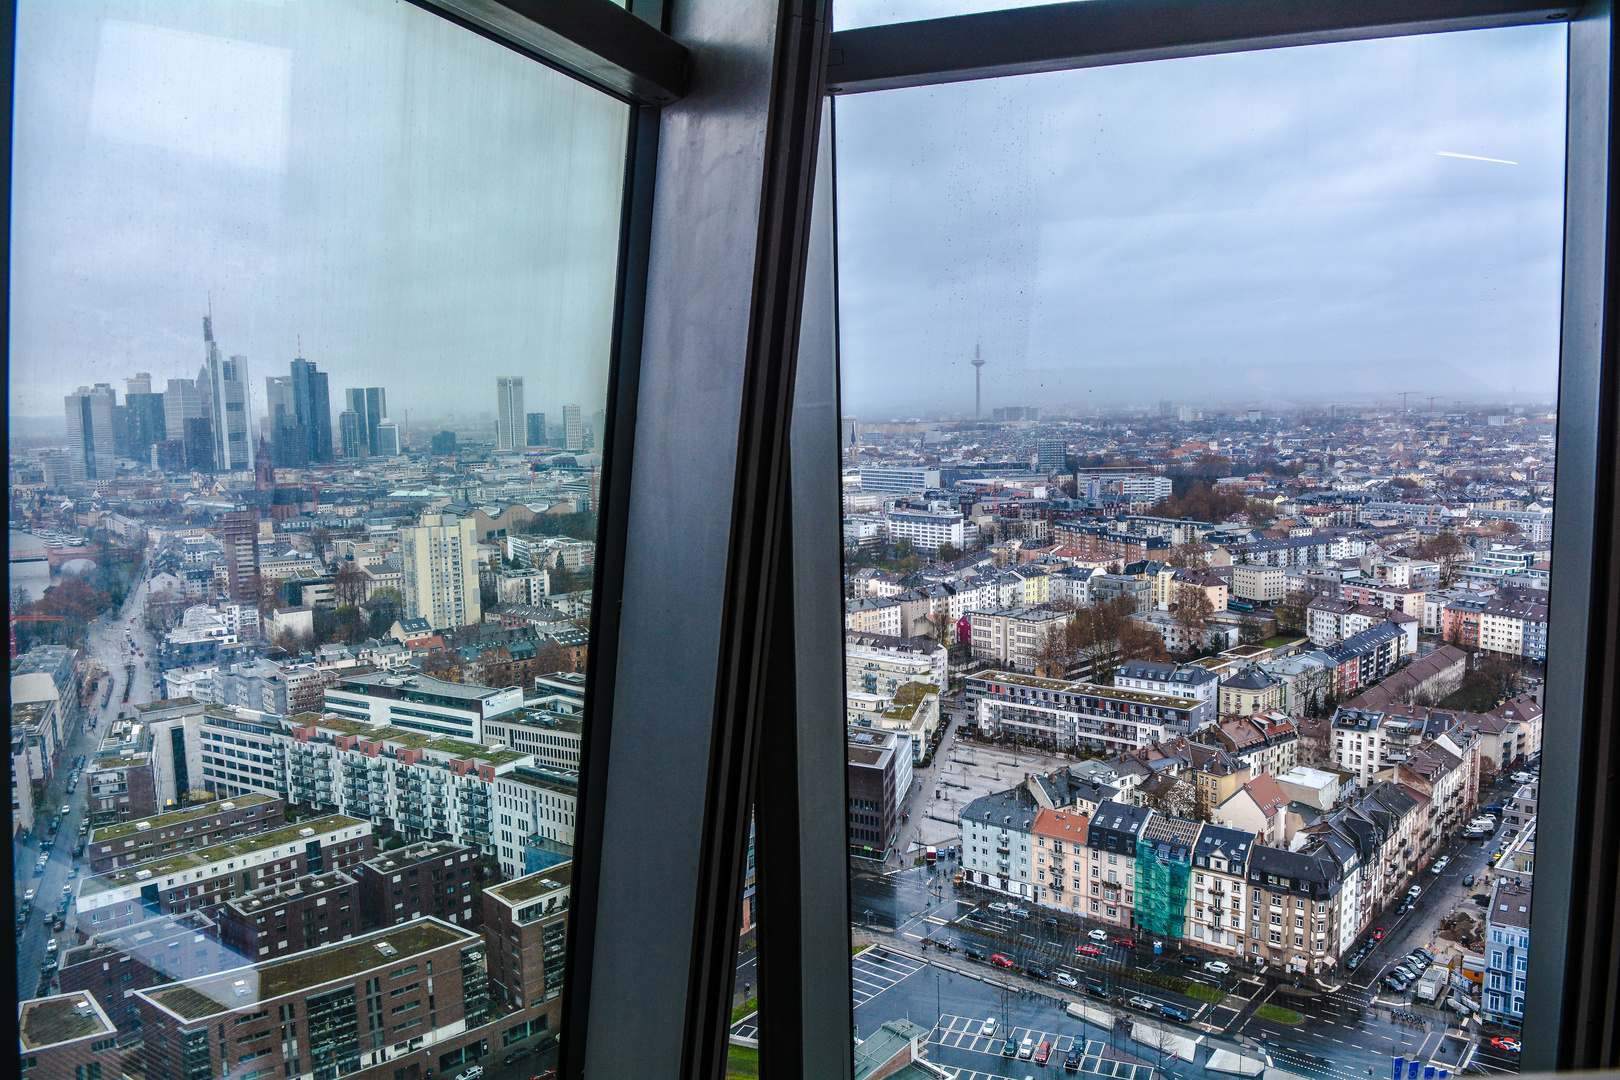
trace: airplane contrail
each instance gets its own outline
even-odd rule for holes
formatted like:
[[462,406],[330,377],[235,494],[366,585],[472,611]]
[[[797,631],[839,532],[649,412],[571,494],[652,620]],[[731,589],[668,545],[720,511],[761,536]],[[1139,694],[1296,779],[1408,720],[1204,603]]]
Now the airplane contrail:
[[1518,162],[1453,152],[1443,151],[1439,151],[1436,156],[1442,156],[1487,162],[1514,165]]

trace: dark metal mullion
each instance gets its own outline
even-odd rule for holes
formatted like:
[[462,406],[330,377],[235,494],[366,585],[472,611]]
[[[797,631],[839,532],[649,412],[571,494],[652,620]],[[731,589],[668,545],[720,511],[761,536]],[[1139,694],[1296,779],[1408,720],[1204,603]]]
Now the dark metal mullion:
[[[730,1006],[747,839],[750,791],[772,674],[791,676],[791,662],[772,661],[770,643],[792,638],[780,620],[791,620],[791,562],[783,558],[787,516],[791,413],[824,79],[829,0],[779,0],[777,13],[742,403],[721,638],[704,853],[700,873],[683,1073],[692,1080],[724,1075],[729,1044]],[[789,981],[794,948],[779,949],[760,932],[761,1063],[766,1075],[795,1076],[800,1032],[797,988]],[[798,818],[795,806],[773,797],[756,818],[756,854],[770,860],[795,853]],[[756,893],[765,905],[776,878],[756,859]],[[785,929],[797,941],[796,926]]]
[[1581,3],[1560,5],[1543,0],[1222,0],[1219,4],[1180,0],[1081,0],[841,31],[832,36],[828,79],[833,93],[849,93],[1215,53],[1304,45],[1333,41],[1515,25],[1568,17],[1581,10]]
[[570,920],[560,1030],[560,1065],[564,1077],[582,1077],[598,919],[609,750],[611,741],[631,487],[627,473],[634,459],[635,423],[645,311],[659,132],[659,109],[646,107],[631,110],[627,144],[626,180],[621,218],[616,302],[604,424],[609,437],[604,450],[598,502],[597,560],[592,604],[574,847],[582,856],[574,860]]
[[409,0],[415,4],[634,105],[664,106],[685,95],[690,75],[690,58],[686,49],[643,15],[644,3],[629,9],[606,0]]

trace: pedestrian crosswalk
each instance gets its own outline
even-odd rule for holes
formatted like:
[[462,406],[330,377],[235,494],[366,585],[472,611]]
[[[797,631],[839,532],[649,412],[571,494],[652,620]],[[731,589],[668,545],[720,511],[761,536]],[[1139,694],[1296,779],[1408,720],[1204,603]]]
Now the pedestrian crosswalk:
[[873,948],[856,955],[852,961],[851,968],[853,1005],[859,1007],[928,965],[879,948]]

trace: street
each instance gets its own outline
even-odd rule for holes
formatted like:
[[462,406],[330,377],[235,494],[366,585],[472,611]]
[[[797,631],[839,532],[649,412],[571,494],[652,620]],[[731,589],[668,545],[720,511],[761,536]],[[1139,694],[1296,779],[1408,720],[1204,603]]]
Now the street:
[[[70,876],[76,866],[73,851],[79,837],[79,825],[86,817],[87,778],[81,774],[76,791],[67,791],[73,763],[81,754],[89,761],[120,712],[124,710],[125,662],[131,654],[125,647],[123,629],[136,617],[137,643],[149,655],[137,658],[131,702],[143,702],[153,697],[153,668],[141,663],[152,660],[150,640],[139,626],[147,589],[144,578],[131,591],[119,615],[97,620],[90,629],[87,649],[106,671],[102,685],[110,681],[113,691],[102,706],[100,690],[85,714],[84,721],[65,733],[64,743],[44,792],[37,796],[34,832],[14,838],[14,890],[19,912],[27,889],[36,893],[25,927],[16,939],[18,955],[18,991],[20,1000],[38,996],[49,941],[55,936],[59,951],[78,942],[71,905],[62,931],[52,934],[50,924],[67,889],[77,888],[79,875]],[[53,844],[49,831],[49,820],[67,805]],[[43,875],[35,875],[35,859],[43,852],[50,856]]]

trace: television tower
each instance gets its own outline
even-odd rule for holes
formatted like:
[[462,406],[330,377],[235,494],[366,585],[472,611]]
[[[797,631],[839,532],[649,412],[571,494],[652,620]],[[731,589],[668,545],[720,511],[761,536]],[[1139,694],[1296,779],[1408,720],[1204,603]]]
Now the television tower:
[[972,363],[975,368],[975,421],[982,419],[981,408],[981,388],[982,368],[985,362],[980,353],[980,345],[976,340],[975,351],[975,357]]

